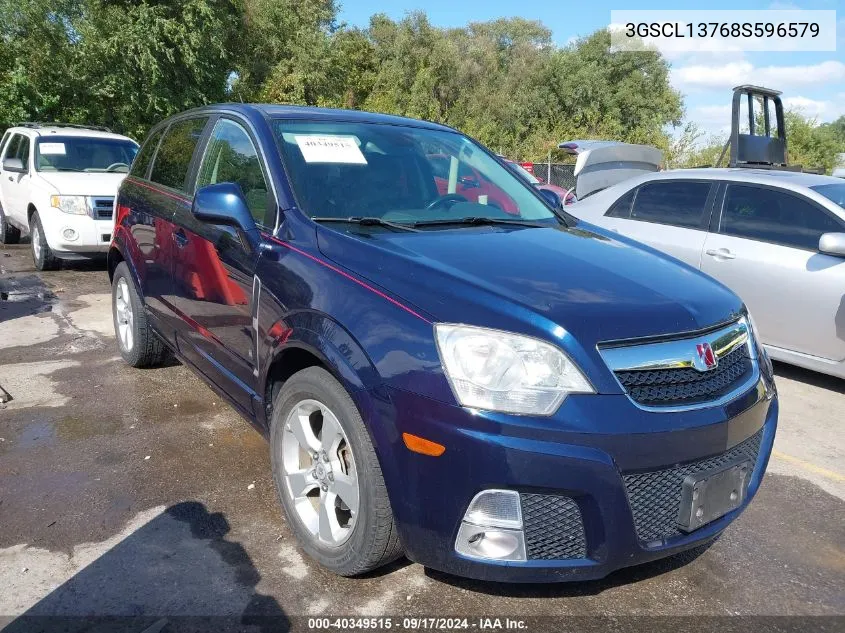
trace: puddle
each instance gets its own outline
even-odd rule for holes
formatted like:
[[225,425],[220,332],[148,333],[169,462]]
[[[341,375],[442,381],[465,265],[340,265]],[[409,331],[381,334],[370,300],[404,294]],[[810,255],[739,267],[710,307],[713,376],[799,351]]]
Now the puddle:
[[55,428],[53,424],[47,421],[39,421],[26,425],[14,443],[15,448],[24,450],[36,447],[46,446],[54,443],[55,437]]
[[0,280],[0,322],[6,321],[24,316],[30,316],[44,312],[52,311],[52,305],[57,299],[56,295],[49,291],[40,278],[34,275],[6,278]]
[[107,435],[111,435],[115,433],[121,428],[121,423],[115,418],[109,417],[79,416],[67,416],[59,420],[56,424],[56,432],[59,438],[63,440],[75,440],[84,439],[96,436]]

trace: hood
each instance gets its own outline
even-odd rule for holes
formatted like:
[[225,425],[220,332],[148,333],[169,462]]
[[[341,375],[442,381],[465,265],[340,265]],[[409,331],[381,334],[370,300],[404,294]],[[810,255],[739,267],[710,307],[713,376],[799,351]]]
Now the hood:
[[679,261],[630,240],[582,222],[573,228],[528,228],[480,227],[407,233],[380,231],[367,235],[337,231],[321,226],[317,227],[319,247],[327,257],[420,308],[439,321],[458,322],[528,331],[534,330],[540,317],[566,329],[588,348],[602,341],[672,334],[708,327],[735,317],[743,308],[740,299],[724,286]]
[[54,194],[69,195],[100,196],[116,196],[119,185],[128,174],[122,173],[80,172],[49,172],[41,171],[37,174],[41,179],[54,189]]

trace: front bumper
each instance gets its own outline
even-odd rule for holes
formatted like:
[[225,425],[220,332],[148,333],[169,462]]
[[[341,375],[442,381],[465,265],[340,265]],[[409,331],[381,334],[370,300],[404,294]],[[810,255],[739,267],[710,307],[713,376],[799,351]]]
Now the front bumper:
[[[552,418],[534,418],[472,411],[395,389],[369,414],[377,417],[371,425],[403,545],[409,558],[431,568],[478,579],[517,582],[548,582],[602,578],[614,570],[674,554],[714,539],[749,504],[760,484],[774,440],[778,411],[777,396],[767,393],[762,382],[727,405],[678,413],[660,413],[641,410],[624,395],[570,396]],[[524,562],[478,561],[455,552],[455,539],[468,503],[481,489],[513,489],[521,494],[523,513],[534,513],[531,529],[539,544]],[[730,451],[753,451],[754,465],[744,502],[738,509],[688,534],[672,529],[678,508],[664,498],[674,492],[678,474],[711,464]],[[404,431],[445,445],[446,453],[436,458],[409,452],[401,442]],[[562,541],[557,537],[580,518],[583,529],[575,538]],[[635,487],[650,479],[652,473],[663,488],[648,489],[638,496]]]
[[[95,219],[88,215],[75,215],[61,212],[57,209],[51,207],[39,212],[47,243],[57,256],[63,257],[75,255],[90,256],[109,252],[114,224],[113,219]],[[71,230],[74,235],[72,239],[68,239],[64,233]]]

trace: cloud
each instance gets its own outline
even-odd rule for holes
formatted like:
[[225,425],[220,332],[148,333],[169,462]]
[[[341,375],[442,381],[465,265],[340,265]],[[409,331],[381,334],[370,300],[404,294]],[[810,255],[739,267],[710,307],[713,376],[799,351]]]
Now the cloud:
[[703,105],[692,108],[689,112],[687,118],[693,122],[698,126],[707,134],[724,134],[729,132],[731,127],[731,115],[732,109],[730,104],[724,105]]
[[751,83],[785,91],[797,86],[818,85],[824,83],[836,83],[845,81],[845,62],[830,60],[813,65],[799,66],[774,66],[756,67],[749,61],[744,60],[720,65],[687,65],[672,69],[671,78],[672,84],[683,90],[700,88],[707,89],[731,88],[744,83]]
[[801,96],[787,97],[783,97],[784,107],[788,109],[794,109],[811,118],[815,118],[821,122],[831,121],[845,114],[845,103],[842,102],[842,97],[841,93],[836,101],[830,100],[815,100]]

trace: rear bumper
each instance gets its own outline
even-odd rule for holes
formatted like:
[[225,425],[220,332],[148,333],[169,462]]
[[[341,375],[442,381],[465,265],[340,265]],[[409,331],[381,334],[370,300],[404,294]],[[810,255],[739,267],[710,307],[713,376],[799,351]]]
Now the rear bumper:
[[[571,396],[554,417],[542,419],[473,412],[398,390],[390,391],[390,405],[384,400],[371,425],[403,544],[409,558],[434,569],[478,579],[515,582],[546,582],[597,579],[621,568],[668,556],[712,540],[743,511],[756,493],[764,473],[776,431],[778,408],[776,395],[768,399],[760,384],[728,405],[684,413],[660,413],[641,411],[624,395]],[[629,478],[639,474],[671,471],[681,465],[694,472],[700,462],[702,469],[728,450],[752,447],[755,460],[745,500],[736,510],[688,534],[673,529],[677,509],[664,499],[673,485],[658,491],[660,503],[651,503],[648,496],[634,499]],[[524,515],[537,509],[525,504],[540,502],[542,515],[534,518],[534,530],[549,526],[547,535],[539,533],[540,545],[524,562],[479,561],[458,554],[453,547],[466,506],[477,492],[495,487],[519,491]],[[577,504],[576,521],[580,513],[582,547],[561,549],[544,542],[547,536],[554,542],[564,526],[554,514],[562,497]],[[445,454],[436,458],[409,452],[401,442],[402,432],[416,434],[446,446]],[[571,558],[553,558],[563,552]],[[631,507],[637,505],[638,519]]]

